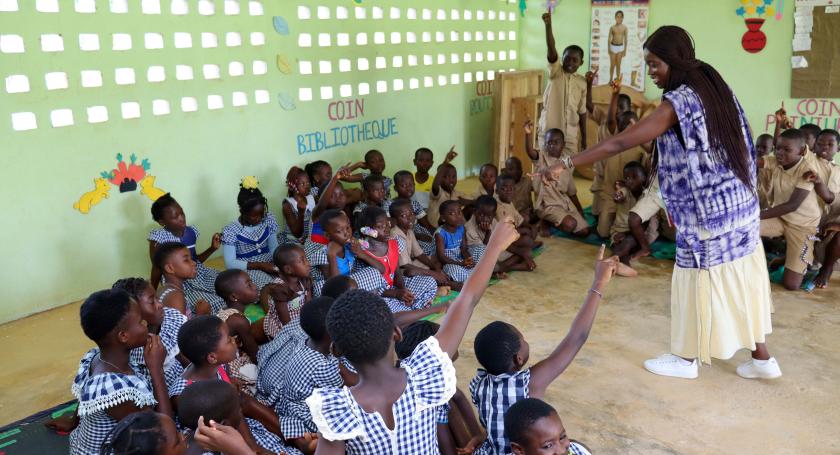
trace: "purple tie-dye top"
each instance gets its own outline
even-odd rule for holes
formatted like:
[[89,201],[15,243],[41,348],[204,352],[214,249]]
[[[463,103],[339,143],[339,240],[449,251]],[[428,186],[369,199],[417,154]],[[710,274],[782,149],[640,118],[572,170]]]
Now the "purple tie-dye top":
[[[677,231],[677,265],[684,268],[707,268],[736,260],[753,253],[759,241],[759,204],[755,191],[748,187],[727,167],[712,155],[702,101],[693,89],[683,84],[677,89],[664,94],[663,98],[671,103],[676,112],[680,128],[673,127],[657,139],[659,162],[658,173],[663,200]],[[736,99],[743,137],[749,152],[750,168],[755,166],[756,153],[751,140],[751,133],[743,109]],[[756,183],[753,175],[752,186]]]

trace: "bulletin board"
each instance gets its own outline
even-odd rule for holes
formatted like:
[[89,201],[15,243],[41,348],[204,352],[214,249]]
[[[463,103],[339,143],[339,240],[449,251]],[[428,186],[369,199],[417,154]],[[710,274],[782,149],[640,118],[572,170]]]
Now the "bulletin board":
[[791,89],[791,98],[840,98],[840,26],[840,2],[825,0],[811,0],[809,1],[798,1],[795,16],[796,26],[793,45],[794,50]]

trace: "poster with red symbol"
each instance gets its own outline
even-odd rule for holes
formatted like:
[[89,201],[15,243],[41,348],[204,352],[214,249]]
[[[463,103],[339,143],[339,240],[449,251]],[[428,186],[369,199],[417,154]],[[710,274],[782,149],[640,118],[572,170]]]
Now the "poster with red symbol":
[[594,85],[605,85],[621,76],[622,84],[640,91],[644,91],[645,77],[645,66],[642,46],[648,35],[649,0],[592,0],[592,12],[590,54],[590,68],[595,74]]

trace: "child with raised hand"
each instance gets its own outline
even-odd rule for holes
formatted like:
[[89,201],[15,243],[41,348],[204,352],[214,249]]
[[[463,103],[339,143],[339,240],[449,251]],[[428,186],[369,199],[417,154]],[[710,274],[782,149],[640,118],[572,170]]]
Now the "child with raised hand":
[[[428,220],[426,209],[414,197],[416,193],[414,181],[410,172],[402,170],[394,174],[394,183],[398,198],[410,200],[411,208],[415,218],[413,229],[417,239],[426,254],[433,254],[434,248],[433,232],[435,228]],[[392,200],[388,200],[383,207],[389,213]]]
[[486,254],[444,317],[436,335],[419,344],[412,354],[397,367],[393,344],[402,336],[387,305],[380,297],[362,290],[349,291],[336,301],[327,316],[327,330],[333,342],[333,354],[344,356],[356,369],[360,378],[359,383],[351,388],[316,389],[307,401],[315,423],[319,431],[318,454],[376,454],[383,455],[439,453],[436,431],[438,408],[448,402],[456,390],[456,375],[450,359],[457,351],[475,307],[486,287],[498,256],[518,235],[511,223],[501,223],[494,232]]
[[[185,388],[179,398],[178,419],[186,429],[186,437],[189,442],[195,442],[199,444],[190,444],[192,452],[186,455],[201,454],[214,448],[203,444],[199,434],[202,421],[213,422],[217,425],[223,425],[231,429],[230,434],[238,436],[233,438],[239,445],[240,453],[255,453],[235,429],[242,425],[244,418],[236,389],[226,382],[218,379],[210,379],[194,382]],[[238,452],[230,452],[226,450],[225,454],[233,455]]]
[[[375,267],[380,264],[368,256],[363,254],[358,240],[353,237],[353,232],[349,218],[344,212],[338,209],[331,209],[324,212],[321,218],[325,237],[328,241],[328,245],[322,245],[311,254],[307,255],[312,267],[313,290],[315,296],[320,295],[321,288],[326,280],[339,275],[351,275],[361,288],[374,292],[379,292],[385,285],[381,272]],[[364,267],[365,263],[373,267]]]
[[227,269],[246,270],[259,289],[273,281],[278,272],[271,260],[274,249],[279,245],[277,235],[279,227],[273,214],[268,210],[267,201],[258,187],[259,183],[254,177],[243,177],[237,199],[240,215],[237,219],[229,224],[223,229],[222,240],[225,265]]
[[513,455],[543,455],[547,454],[560,455],[590,455],[589,449],[583,444],[577,441],[569,439],[560,417],[552,406],[537,398],[527,398],[514,403],[504,415],[504,432],[510,443]]
[[263,327],[265,335],[273,339],[284,326],[299,316],[301,307],[312,299],[312,281],[310,277],[311,268],[302,247],[294,244],[280,245],[273,254],[273,261],[280,271],[277,281],[263,288],[260,297],[260,302],[266,314]]
[[333,388],[357,384],[358,376],[346,368],[331,352],[331,339],[326,328],[326,317],[335,300],[329,297],[318,297],[304,307],[301,312],[300,325],[308,337],[301,349],[291,355],[282,374],[283,394],[278,404],[277,411],[280,418],[281,428],[287,441],[306,453],[314,453],[315,445],[312,436],[317,430],[309,409],[305,401],[316,388]]
[[[538,179],[534,180],[537,196],[535,207],[536,214],[541,220],[543,236],[550,236],[549,226],[553,226],[568,234],[584,237],[589,234],[589,227],[583,215],[583,210],[577,197],[577,192],[574,180],[570,173],[566,173],[562,178],[549,182],[543,182]],[[545,134],[545,149],[541,151],[533,148],[533,141],[531,137],[533,130],[533,124],[529,119],[525,124],[524,128],[526,140],[526,152],[538,169],[548,169],[553,165],[561,162],[563,156],[564,134],[562,130],[555,128],[549,129]]]
[[440,213],[440,207],[443,202],[451,200],[467,203],[472,202],[463,198],[463,194],[455,189],[457,182],[457,169],[450,163],[457,155],[453,147],[448,153],[444,162],[438,167],[437,172],[433,181],[429,205],[427,212],[427,216],[430,224],[435,227],[439,225]]
[[328,210],[344,210],[347,203],[347,198],[340,180],[344,180],[350,175],[348,167],[342,167],[339,171],[329,179],[323,189],[323,197],[319,197],[312,215],[312,226],[309,238],[305,241],[304,246],[307,257],[311,260],[312,255],[320,249],[323,245],[327,245],[330,241],[326,237],[321,218],[322,214]]
[[194,314],[209,314],[213,308],[204,300],[197,301],[192,306],[187,300],[184,287],[184,282],[195,277],[197,273],[196,264],[192,259],[189,251],[186,246],[178,242],[166,242],[158,244],[152,260],[156,267],[162,271],[164,282],[163,286],[158,290],[158,298],[165,307],[172,308],[185,315],[189,318]]
[[354,220],[367,207],[373,207],[386,208],[386,200],[385,179],[382,175],[370,174],[362,181],[362,189],[365,197],[354,207],[353,214]]
[[309,177],[306,172],[297,166],[292,166],[287,174],[286,183],[288,190],[288,195],[282,204],[282,211],[285,221],[285,226],[278,236],[279,244],[290,243],[303,244],[311,231],[312,213],[316,205],[315,198],[310,192],[311,186]]
[[[157,335],[166,352],[163,365],[164,371],[174,370],[170,372],[177,375],[182,373],[184,369],[179,358],[180,351],[177,342],[178,331],[186,320],[185,316],[175,309],[163,306],[158,299],[154,289],[149,282],[142,278],[127,278],[119,280],[112,285],[112,289],[125,291],[138,305],[142,318],[146,323],[147,329],[150,334]],[[133,365],[137,365],[142,376],[150,383],[152,382],[149,370],[145,363],[143,346],[132,350],[130,359]]]
[[[204,300],[210,303],[212,308],[220,308],[223,304],[213,291],[213,285],[218,272],[202,264],[221,246],[221,233],[213,234],[211,245],[201,254],[197,253],[196,246],[200,235],[198,229],[191,225],[187,225],[183,209],[171,195],[167,193],[159,198],[152,204],[151,211],[153,219],[162,226],[151,231],[148,236],[150,260],[154,258],[154,252],[160,243],[179,242],[185,245],[189,249],[191,257],[196,263],[196,277],[185,281],[183,286],[188,305],[194,308],[197,301]],[[153,264],[150,281],[152,286],[157,289],[160,283],[162,271]]]
[[465,222],[459,201],[448,200],[441,203],[440,210],[441,225],[435,232],[436,251],[437,259],[442,265],[442,271],[451,279],[454,290],[459,290],[461,284],[469,277],[473,270],[475,262],[468,250],[468,245],[465,238]]
[[[458,388],[449,402],[438,408],[437,423],[438,444],[442,455],[471,454],[475,448],[483,442],[486,436],[476,417],[473,407],[462,391]],[[440,326],[434,322],[426,321],[418,321],[403,329],[401,340],[395,343],[395,350],[398,360],[402,361],[410,356],[419,344],[436,334]],[[457,359],[458,353],[451,357],[453,364]]]
[[501,220],[507,218],[513,219],[518,231],[523,237],[517,243],[523,246],[527,246],[531,248],[539,248],[544,244],[537,239],[537,232],[528,222],[528,221],[516,207],[514,203],[516,188],[515,178],[506,172],[504,172],[496,179],[496,186],[497,186],[495,198],[497,202],[496,220]]
[[[236,359],[239,348],[227,325],[217,316],[202,315],[189,320],[181,328],[178,338],[179,349],[190,362],[181,376],[170,380],[171,385],[169,392],[173,405],[177,408],[180,416],[181,396],[187,387],[196,382],[219,379],[228,383],[234,383],[225,367]],[[238,427],[240,433],[252,449],[261,454],[270,452],[275,453],[284,451],[297,452],[283,444],[278,419],[276,413],[247,394],[239,393],[238,403],[242,406],[242,412],[246,417]]]
[[[814,183],[809,180],[808,172],[813,170],[811,160],[806,158],[806,146],[804,136],[797,128],[783,131],[776,142],[775,159],[763,159],[763,165],[771,170],[771,191],[769,199],[769,208],[761,211],[760,236],[767,238],[784,237],[786,245],[785,268],[782,280],[783,286],[790,291],[800,289],[807,268],[812,264],[814,256],[814,239],[817,233],[822,213],[814,187]],[[769,367],[775,371],[779,367],[774,364]]]
[[224,298],[228,307],[214,314],[227,324],[230,333],[237,341],[239,348],[239,354],[236,359],[228,363],[227,367],[231,377],[237,381],[239,388],[250,395],[254,395],[256,386],[257,374],[257,368],[255,362],[259,343],[265,341],[263,329],[264,321],[261,319],[252,324],[244,314],[246,305],[257,302],[260,294],[255,285],[248,274],[241,270],[231,269],[220,273],[215,285],[217,294]]
[[[465,224],[465,240],[471,255],[475,258],[481,258],[489,241],[492,230],[497,224],[497,200],[490,195],[483,195],[476,200],[474,216]],[[503,279],[507,278],[507,272],[514,271],[533,271],[536,267],[531,251],[532,243],[530,237],[521,237],[500,255],[494,274],[496,278]]]
[[[390,216],[392,221],[391,236],[404,244],[406,248],[400,249],[399,264],[405,276],[411,277],[416,276],[429,276],[435,279],[439,286],[451,286],[452,284],[447,276],[441,270],[441,264],[426,253],[413,228],[416,220],[413,208],[415,201],[401,198],[393,201],[390,205]],[[399,187],[399,180],[396,186]]]
[[437,286],[435,279],[429,276],[419,275],[404,278],[399,266],[399,260],[401,252],[407,250],[407,245],[401,242],[399,237],[395,238],[390,238],[390,225],[388,216],[385,211],[377,207],[368,207],[358,216],[358,226],[362,239],[368,244],[361,249],[361,253],[372,261],[366,261],[379,271],[386,285],[381,294],[393,312],[398,312],[422,309],[430,306],[436,294]]
[[[626,276],[636,276],[635,270],[629,267],[632,255],[640,250],[640,246],[630,230],[629,222],[631,211],[641,199],[645,189],[644,185],[648,178],[645,170],[641,163],[634,161],[625,165],[623,182],[616,182],[614,196],[614,200],[616,209],[614,221],[610,232],[612,253],[619,257],[621,263],[626,266],[619,269],[619,275]],[[648,245],[658,238],[658,217],[652,217],[645,228],[645,244]]]
[[533,207],[533,184],[531,179],[527,178],[523,178],[523,171],[522,162],[516,157],[510,157],[505,162],[505,167],[502,173],[511,176],[514,180],[514,191],[511,201],[524,220],[530,224],[534,218]]
[[550,384],[569,366],[586,341],[593,324],[599,303],[602,299],[602,291],[615,273],[618,262],[618,257],[604,259],[605,245],[602,245],[598,254],[593,282],[584,302],[564,339],[550,355],[529,368],[522,369],[528,362],[530,349],[522,334],[513,325],[500,321],[492,322],[479,331],[475,338],[474,345],[475,355],[481,366],[469,387],[473,402],[477,407],[480,420],[486,429],[488,437],[481,449],[483,453],[500,453],[507,454],[511,452],[511,444],[504,431],[504,415],[513,404],[526,398],[541,398]]
[[[99,452],[109,433],[121,419],[132,413],[155,407],[157,411],[172,415],[172,410],[168,397],[163,367],[166,351],[157,335],[150,335],[142,318],[139,306],[124,290],[103,290],[91,294],[80,307],[80,322],[84,334],[97,345],[82,357],[71,390],[78,403],[79,424],[70,435],[70,454],[86,455]],[[131,360],[131,350],[144,346],[144,362],[151,378],[151,385],[139,374],[139,369]]]
[[108,436],[100,451],[94,452],[118,455],[186,455],[201,454],[203,450],[192,449],[189,445],[187,436],[179,432],[172,418],[167,415],[148,410],[131,414],[119,421]]
[[434,178],[429,172],[434,162],[434,156],[432,151],[424,147],[416,149],[413,162],[416,170],[413,174],[413,178],[415,185],[416,191],[412,199],[420,204],[424,209],[428,209],[429,205],[429,199]]

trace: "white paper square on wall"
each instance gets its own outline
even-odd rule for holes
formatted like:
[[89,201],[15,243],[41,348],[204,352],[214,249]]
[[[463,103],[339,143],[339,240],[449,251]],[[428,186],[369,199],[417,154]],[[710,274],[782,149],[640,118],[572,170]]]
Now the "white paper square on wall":
[[64,45],[62,36],[58,34],[42,34],[40,39],[41,43],[42,51],[47,52],[60,52],[64,51]]
[[96,51],[100,49],[99,35],[94,33],[80,33],[79,36],[79,44],[80,50],[85,51]]
[[209,32],[201,32],[201,42],[202,48],[214,48],[218,46],[218,39],[215,33]]
[[185,32],[174,32],[174,44],[175,48],[181,49],[186,48],[190,48],[193,46],[192,37],[191,33]]
[[135,72],[133,68],[115,68],[115,81],[117,85],[130,85],[135,84]]
[[130,34],[124,33],[113,33],[112,36],[112,50],[117,51],[124,51],[132,49],[132,38]]
[[242,42],[241,36],[239,32],[227,32],[225,36],[225,42],[227,47],[236,47],[241,46]]
[[97,70],[83,70],[80,72],[81,76],[81,83],[82,87],[86,88],[90,88],[101,87],[103,83],[101,71]]
[[240,14],[240,5],[238,0],[224,0],[224,15],[236,15]]
[[102,123],[108,121],[108,110],[106,106],[100,106],[91,106],[86,109],[87,112],[88,122],[94,124],[98,123]]
[[67,89],[69,86],[69,82],[67,74],[64,72],[51,72],[45,74],[45,85],[48,90],[52,90]]
[[187,0],[171,0],[170,8],[171,14],[176,15],[185,15],[189,13],[189,4]]
[[188,65],[176,65],[176,80],[192,80],[194,77],[193,68]]
[[164,43],[163,36],[159,33],[144,33],[144,43],[146,49],[161,49],[164,47]]
[[196,98],[192,97],[182,97],[181,100],[181,108],[183,112],[196,112],[198,109],[198,103]]
[[299,88],[298,99],[301,101],[311,101],[313,96],[311,88],[304,87],[300,87],[302,88]]
[[303,60],[298,61],[299,67],[299,73],[302,75],[308,75],[312,74],[313,70],[312,62]]
[[17,0],[0,0],[0,12],[14,12],[20,10],[18,5]]
[[52,127],[56,128],[70,126],[74,124],[74,120],[73,111],[70,109],[57,109],[51,111],[50,115]]
[[261,46],[265,44],[265,34],[262,32],[251,32],[250,35],[250,44],[253,46]]
[[211,94],[213,95],[208,95],[207,100],[207,105],[209,110],[216,110],[224,108],[224,102],[222,96],[215,94]]
[[14,130],[19,131],[25,131],[35,129],[37,128],[37,120],[35,114],[31,112],[17,112],[11,114],[12,120],[12,125]]
[[171,110],[169,101],[161,99],[155,99],[152,103],[152,113],[157,116],[166,115],[170,114]]
[[352,85],[348,84],[342,84],[339,88],[339,93],[342,98],[348,98],[353,96],[353,92]]
[[23,39],[21,36],[12,34],[0,34],[0,52],[5,53],[25,53],[25,48]]
[[205,64],[202,68],[203,75],[205,79],[220,79],[220,69],[218,65],[214,64]]
[[239,91],[232,92],[231,104],[236,107],[246,106],[248,104],[247,93]]
[[121,104],[121,111],[123,119],[129,119],[140,118],[141,114],[140,106],[138,102],[125,102]]
[[25,93],[30,91],[29,78],[25,75],[9,75],[5,80],[6,89],[7,93]]
[[268,91],[264,90],[260,89],[262,90],[255,90],[254,99],[255,97],[255,103],[258,104],[268,104],[270,101],[270,95]]
[[200,15],[215,15],[215,3],[211,0],[198,0],[198,11]]
[[369,95],[370,93],[370,87],[368,83],[360,83],[358,86],[358,95],[360,96]]
[[111,13],[122,14],[128,13],[128,0],[109,0],[109,8]]
[[96,12],[96,0],[74,0],[74,6],[75,12],[80,13],[84,13],[88,14]]
[[165,72],[165,68],[162,66],[150,66],[147,71],[147,80],[150,82],[162,82],[166,80]]
[[262,2],[253,0],[249,2],[249,14],[252,16],[259,16],[264,15],[264,8]]
[[244,63],[238,61],[234,61],[229,63],[228,67],[228,71],[229,75],[234,77],[243,76],[245,73]]
[[268,67],[267,62],[261,60],[257,60],[253,62],[252,66],[252,70],[255,76],[256,75],[262,75],[267,74],[267,69]]
[[143,14],[161,14],[160,0],[141,0],[141,9]]
[[36,0],[35,3],[36,11],[43,13],[59,13],[59,5],[58,0]]

